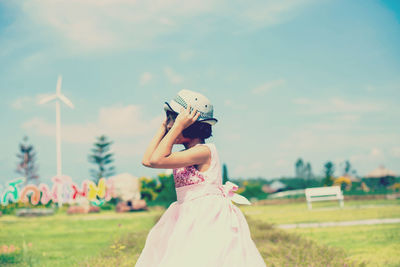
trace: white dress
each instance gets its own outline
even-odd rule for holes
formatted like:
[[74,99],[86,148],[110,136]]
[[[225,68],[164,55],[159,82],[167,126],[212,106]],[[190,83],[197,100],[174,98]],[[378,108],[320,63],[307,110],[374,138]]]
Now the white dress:
[[239,187],[230,182],[222,185],[221,167],[215,144],[197,144],[208,146],[211,151],[211,163],[209,169],[204,172],[200,172],[193,166],[174,169],[174,178],[177,196],[177,200],[171,204],[148,234],[144,248],[135,266],[140,267],[266,267],[266,265],[250,235],[249,227],[245,218],[241,211],[232,201],[243,204],[250,204],[246,198],[233,192]]

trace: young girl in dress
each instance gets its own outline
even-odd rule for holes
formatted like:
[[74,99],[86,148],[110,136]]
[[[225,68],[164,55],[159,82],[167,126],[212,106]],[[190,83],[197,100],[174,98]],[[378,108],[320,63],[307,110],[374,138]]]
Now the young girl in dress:
[[[231,182],[222,185],[221,167],[215,144],[203,142],[211,136],[211,127],[218,121],[213,116],[213,106],[207,98],[199,93],[187,90],[181,90],[173,100],[165,103],[166,118],[147,148],[143,158],[142,165],[153,168],[172,168],[177,196],[177,200],[171,204],[148,234],[144,248],[135,266],[140,267],[262,267],[266,266],[251,237],[247,222],[241,211],[232,201],[241,204],[250,204],[249,200],[233,192],[239,188]],[[177,152],[171,152],[174,144],[184,144],[185,150]]]

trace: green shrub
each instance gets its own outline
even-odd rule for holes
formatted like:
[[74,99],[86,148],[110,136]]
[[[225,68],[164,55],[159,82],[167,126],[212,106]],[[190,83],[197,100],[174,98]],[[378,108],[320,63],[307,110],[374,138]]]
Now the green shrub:
[[100,206],[100,209],[103,210],[115,210],[115,204],[109,202],[105,202],[104,204]]
[[12,264],[19,263],[21,262],[23,257],[21,252],[14,252],[12,253],[8,253],[6,254],[0,253],[0,266],[3,264]]
[[262,199],[266,199],[268,195],[267,193],[262,190],[263,183],[259,182],[261,181],[249,180],[251,181],[244,181],[242,184],[243,188],[244,187],[243,191],[240,191],[240,194],[245,197],[249,199],[253,199],[254,198],[259,200]]
[[177,200],[177,199],[174,180],[172,175],[162,175],[162,174],[158,176],[158,179],[161,185],[157,197],[154,202],[165,207],[167,207],[173,202]]

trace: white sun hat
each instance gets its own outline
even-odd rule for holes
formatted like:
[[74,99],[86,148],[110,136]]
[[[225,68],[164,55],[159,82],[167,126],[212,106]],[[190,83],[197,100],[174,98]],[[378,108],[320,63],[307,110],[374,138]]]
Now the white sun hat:
[[181,89],[183,90],[179,91],[175,98],[168,102],[165,102],[164,106],[164,110],[179,113],[182,107],[186,109],[188,104],[191,106],[191,110],[196,109],[200,114],[197,121],[207,123],[213,126],[218,120],[213,117],[213,106],[209,100],[203,95],[199,93],[185,89]]

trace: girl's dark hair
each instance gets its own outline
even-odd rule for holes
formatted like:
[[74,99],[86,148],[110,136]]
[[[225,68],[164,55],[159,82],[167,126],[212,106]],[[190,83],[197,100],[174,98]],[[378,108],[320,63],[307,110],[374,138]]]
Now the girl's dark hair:
[[[195,138],[206,139],[212,136],[212,132],[211,125],[207,123],[195,121],[197,122],[194,123],[182,131],[182,135],[186,138]],[[170,111],[166,111],[167,116],[171,114],[174,119],[177,117],[178,113]]]
[[206,139],[212,136],[212,132],[211,125],[207,123],[197,121],[182,131],[182,135],[186,138],[195,138]]
[[166,112],[166,116],[167,116],[171,115],[175,120],[178,115],[178,113],[171,111],[167,110]]

